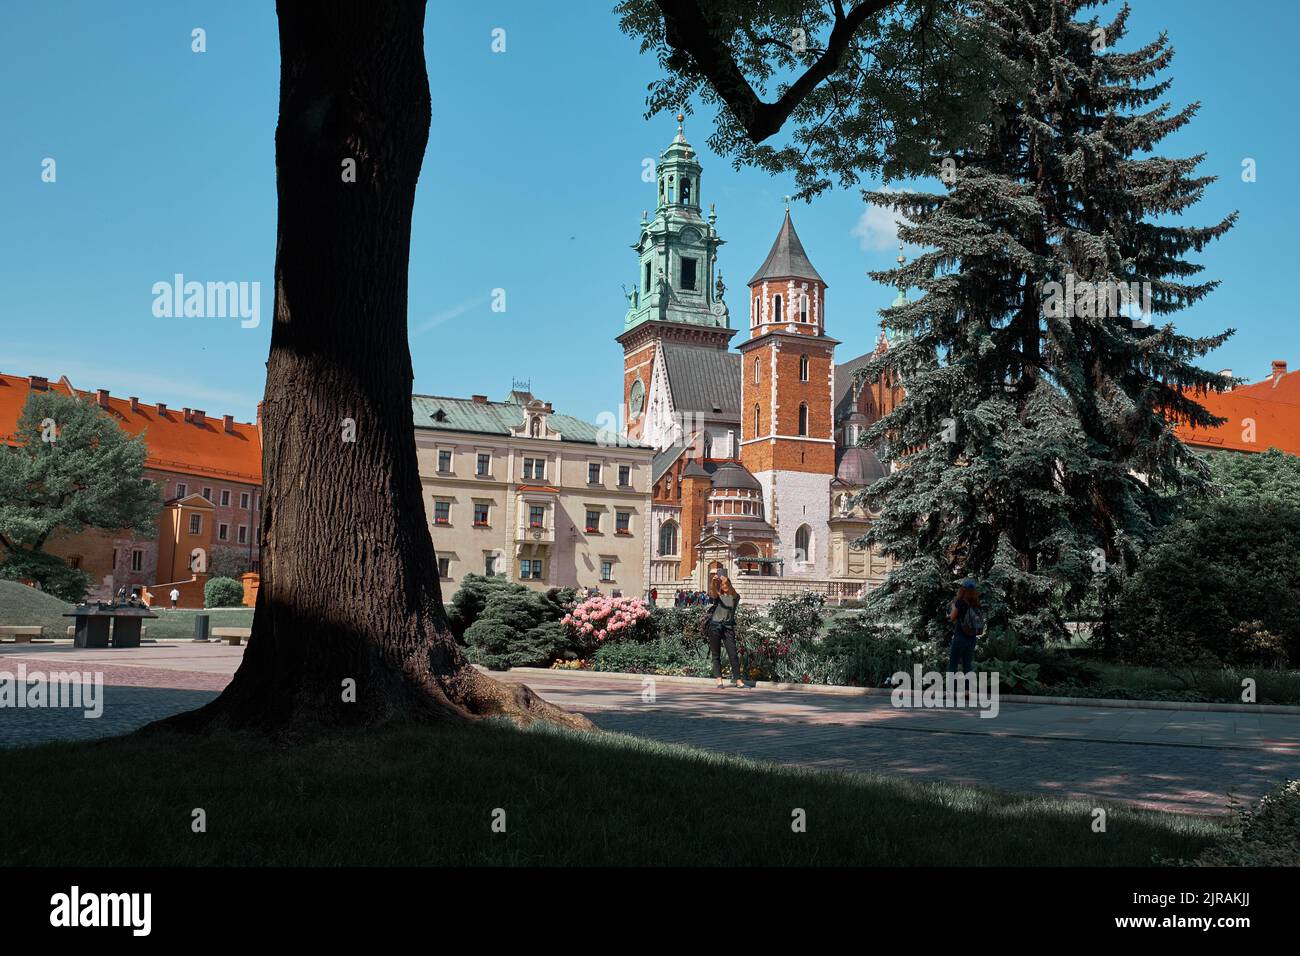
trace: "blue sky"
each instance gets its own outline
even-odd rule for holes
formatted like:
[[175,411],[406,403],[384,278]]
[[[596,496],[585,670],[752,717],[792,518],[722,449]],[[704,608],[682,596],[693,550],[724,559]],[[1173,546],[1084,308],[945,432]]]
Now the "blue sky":
[[[76,385],[251,419],[263,385],[272,301],[275,212],[273,138],[279,89],[275,7],[269,0],[84,2],[8,5],[0,35],[0,253],[0,372],[70,377]],[[653,204],[653,185],[641,180],[642,160],[657,155],[676,131],[671,118],[643,119],[645,88],[657,69],[618,28],[611,0],[430,2],[426,37],[434,122],[416,202],[411,261],[410,330],[417,392],[503,397],[517,377],[561,410],[593,420],[620,403],[622,284],[636,282],[635,240],[641,210]],[[1221,176],[1191,219],[1205,224],[1239,208],[1240,225],[1198,258],[1223,287],[1176,321],[1188,332],[1207,335],[1229,325],[1240,331],[1206,364],[1258,380],[1275,357],[1300,366],[1294,299],[1296,191],[1286,180],[1299,146],[1291,96],[1299,5],[1290,0],[1261,0],[1232,14],[1217,0],[1136,0],[1129,48],[1167,28],[1177,49],[1171,102],[1202,101],[1200,118],[1164,145],[1165,154],[1208,153],[1201,171]],[[838,190],[792,212],[813,263],[829,283],[828,332],[841,340],[840,361],[869,349],[892,293],[865,277],[896,256],[888,222],[867,212],[858,191]],[[761,263],[777,231],[790,181],[732,167],[706,150],[709,117],[696,114],[686,127],[704,162],[703,199],[716,204],[732,316],[745,315],[745,281]],[[262,325],[248,330],[235,319],[155,318],[151,287],[177,273],[200,281],[260,281]],[[1258,181],[1244,184],[1240,165],[1247,156],[1257,161]],[[207,53],[191,52],[193,28],[206,29]],[[491,52],[491,31],[506,30],[506,53]],[[42,160],[56,160],[56,182],[41,182]],[[506,312],[489,307],[494,288],[506,289]]]

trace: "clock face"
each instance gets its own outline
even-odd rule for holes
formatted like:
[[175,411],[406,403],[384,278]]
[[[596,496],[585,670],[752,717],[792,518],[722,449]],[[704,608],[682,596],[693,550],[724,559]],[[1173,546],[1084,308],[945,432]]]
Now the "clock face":
[[641,379],[637,378],[634,382],[629,392],[629,411],[632,418],[636,418],[641,415],[644,405],[645,390]]

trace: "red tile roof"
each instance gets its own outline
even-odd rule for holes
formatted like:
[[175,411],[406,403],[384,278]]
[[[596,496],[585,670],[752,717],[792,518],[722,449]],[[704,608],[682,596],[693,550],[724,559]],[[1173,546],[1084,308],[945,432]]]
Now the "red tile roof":
[[[256,424],[232,422],[230,431],[226,431],[221,417],[191,415],[191,421],[186,421],[185,409],[166,408],[161,414],[156,406],[137,401],[134,410],[129,399],[107,396],[107,410],[125,432],[133,436],[143,433],[148,449],[146,466],[164,471],[252,484],[261,483],[261,442],[259,430]],[[0,374],[0,440],[12,446],[21,412],[31,389],[29,377]],[[74,389],[66,377],[49,386],[52,391],[94,398],[97,393]]]
[[1240,386],[1228,392],[1198,394],[1195,399],[1215,416],[1226,419],[1225,423],[1213,429],[1195,428],[1184,424],[1175,427],[1179,439],[1190,445],[1250,452],[1263,452],[1273,447],[1285,452],[1300,455],[1300,372],[1294,372],[1249,385]]

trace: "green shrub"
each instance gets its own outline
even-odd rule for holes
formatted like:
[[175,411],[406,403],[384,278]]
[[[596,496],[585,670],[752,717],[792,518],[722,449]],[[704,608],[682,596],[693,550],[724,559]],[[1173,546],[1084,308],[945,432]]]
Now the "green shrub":
[[91,583],[91,577],[83,571],[71,567],[57,557],[41,552],[15,548],[6,555],[0,566],[0,578],[15,581],[36,581],[42,591],[71,604],[77,604],[83,601]]
[[1234,832],[1229,840],[1204,852],[1190,864],[1197,866],[1300,866],[1300,780],[1292,780],[1275,788],[1260,799],[1256,805],[1243,811]]
[[811,639],[817,636],[822,622],[822,610],[825,604],[825,596],[809,591],[793,595],[781,596],[772,601],[766,608],[767,617],[779,635],[792,641]]
[[1198,505],[1183,518],[1163,530],[1124,589],[1117,615],[1116,649],[1122,661],[1186,670],[1220,664],[1260,663],[1300,665],[1300,591],[1294,584],[1300,577],[1300,505],[1269,499],[1258,501],[1219,500]]
[[697,675],[707,671],[707,662],[702,670],[698,647],[676,636],[664,636],[645,642],[620,641],[602,644],[595,652],[591,659],[591,668],[596,671],[667,675]]
[[844,675],[844,683],[860,686],[878,687],[886,685],[892,675],[900,671],[910,671],[918,662],[927,670],[939,668],[945,649],[929,642],[916,642],[899,632],[876,625],[862,617],[837,619],[819,645],[819,653],[825,658],[838,661]]
[[564,595],[553,591],[540,593],[523,586],[508,584],[503,587],[492,588],[485,606],[464,632],[464,640],[470,661],[494,669],[528,666],[543,667],[564,656],[572,656],[572,641],[559,621],[565,610],[556,600]]
[[226,577],[213,577],[208,580],[204,587],[204,602],[206,608],[236,607],[243,605],[243,588],[239,581]]

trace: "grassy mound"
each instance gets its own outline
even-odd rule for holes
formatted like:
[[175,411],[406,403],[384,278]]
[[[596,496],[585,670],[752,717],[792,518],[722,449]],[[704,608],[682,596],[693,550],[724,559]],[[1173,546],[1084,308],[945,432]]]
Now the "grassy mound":
[[[1111,806],[1105,833],[1094,833],[1092,804],[959,786],[781,767],[611,734],[584,734],[490,723],[465,730],[408,727],[343,734],[286,748],[242,734],[194,739],[166,735],[0,750],[0,775],[15,793],[40,793],[40,800],[11,800],[5,809],[7,839],[0,842],[0,865],[697,865],[1023,865],[1056,866],[1147,865],[1157,859],[1190,859],[1226,839],[1225,823]],[[196,808],[205,811],[206,833],[191,830]],[[791,827],[801,810],[807,831]],[[87,800],[86,794],[113,794],[110,800]],[[494,816],[505,823],[505,832],[493,832]]]
[[72,620],[61,616],[71,610],[72,606],[53,596],[14,581],[0,580],[0,625],[36,626],[41,625],[46,627],[45,637],[61,637],[65,635],[66,627]]

